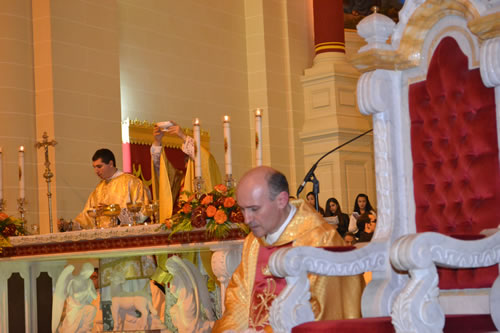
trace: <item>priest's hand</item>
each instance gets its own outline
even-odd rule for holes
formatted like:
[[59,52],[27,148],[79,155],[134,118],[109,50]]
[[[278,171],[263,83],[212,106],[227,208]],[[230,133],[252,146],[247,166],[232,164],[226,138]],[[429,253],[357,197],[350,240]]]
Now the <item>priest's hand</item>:
[[184,141],[186,136],[181,127],[176,123],[172,121],[173,126],[170,127],[165,131],[169,134],[175,135],[182,139]]
[[162,129],[156,125],[155,124],[153,131],[154,140],[153,145],[157,146],[161,146],[161,142],[164,135],[164,131],[162,131]]

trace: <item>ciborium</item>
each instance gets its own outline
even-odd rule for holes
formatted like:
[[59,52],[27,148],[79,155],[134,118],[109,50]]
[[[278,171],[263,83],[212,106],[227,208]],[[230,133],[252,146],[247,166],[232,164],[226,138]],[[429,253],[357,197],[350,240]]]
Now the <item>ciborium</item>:
[[130,202],[128,203],[127,204],[127,208],[130,213],[132,213],[133,221],[134,221],[134,225],[138,225],[139,215],[138,213],[141,211],[143,205],[142,202]]
[[105,216],[110,217],[111,221],[111,226],[115,227],[116,226],[118,225],[117,222],[118,221],[117,216],[121,214],[121,209],[120,205],[116,204],[109,204],[111,205],[104,206],[102,210],[102,215]]

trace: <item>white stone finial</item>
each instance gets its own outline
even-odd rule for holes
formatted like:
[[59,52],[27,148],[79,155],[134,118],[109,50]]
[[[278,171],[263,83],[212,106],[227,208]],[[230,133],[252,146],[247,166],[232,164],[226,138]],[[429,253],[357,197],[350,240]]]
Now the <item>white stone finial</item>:
[[373,48],[384,49],[392,49],[390,45],[386,44],[386,42],[392,34],[395,26],[395,22],[386,16],[378,13],[374,9],[374,13],[368,16],[362,20],[358,23],[357,28],[358,33],[368,44],[359,49],[358,53],[366,51]]

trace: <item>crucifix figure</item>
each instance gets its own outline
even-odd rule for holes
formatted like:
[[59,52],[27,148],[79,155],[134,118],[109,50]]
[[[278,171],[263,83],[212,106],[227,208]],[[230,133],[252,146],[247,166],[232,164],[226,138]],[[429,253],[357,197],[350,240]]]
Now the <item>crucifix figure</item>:
[[47,132],[44,132],[42,138],[44,139],[40,142],[38,142],[34,145],[37,149],[43,147],[45,155],[45,161],[44,163],[45,167],[45,171],[43,176],[46,180],[47,184],[47,190],[49,214],[49,219],[50,233],[53,233],[52,205],[51,199],[52,201],[51,184],[51,179],[54,175],[50,169],[50,164],[48,150],[48,146],[54,146],[58,143],[54,140],[48,141],[48,137]]

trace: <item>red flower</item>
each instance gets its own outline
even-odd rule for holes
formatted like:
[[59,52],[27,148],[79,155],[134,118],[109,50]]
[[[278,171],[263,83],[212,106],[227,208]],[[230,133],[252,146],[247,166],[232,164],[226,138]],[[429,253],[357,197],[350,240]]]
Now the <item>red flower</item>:
[[9,217],[6,213],[2,212],[0,212],[0,221],[4,221],[5,220]]
[[191,212],[192,208],[190,204],[186,203],[183,207],[182,210],[185,214],[187,214]]
[[206,213],[203,206],[198,206],[193,210],[191,218],[191,223],[194,227],[201,228],[205,226],[207,222],[206,221]]
[[225,185],[221,184],[217,185],[214,188],[216,191],[224,195],[226,195],[227,191],[227,187]]
[[225,197],[224,203],[224,207],[229,208],[233,207],[235,203],[235,200],[231,197],[227,197],[226,199]]
[[230,217],[230,221],[234,223],[243,223],[244,221],[244,217],[241,211],[242,210],[236,209],[238,210],[232,211]]
[[222,224],[226,222],[227,221],[227,217],[226,213],[222,210],[218,209],[214,217],[215,222],[218,224]]
[[208,195],[204,197],[201,202],[202,205],[208,205],[212,203],[213,201],[213,197],[212,195]]
[[7,224],[2,232],[2,234],[5,238],[6,237],[14,236],[16,233],[16,226],[12,224]]
[[217,210],[217,208],[215,206],[211,205],[209,205],[206,210],[206,213],[207,217],[212,217],[216,214]]

